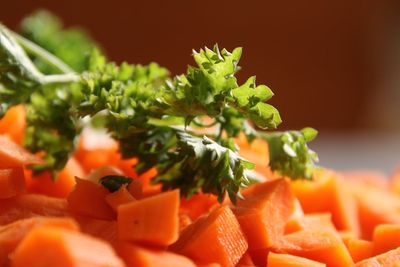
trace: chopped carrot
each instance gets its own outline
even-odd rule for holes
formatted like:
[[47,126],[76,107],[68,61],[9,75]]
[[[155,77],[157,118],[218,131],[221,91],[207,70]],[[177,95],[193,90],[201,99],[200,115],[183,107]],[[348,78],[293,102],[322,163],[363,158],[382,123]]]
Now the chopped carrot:
[[21,167],[25,165],[38,164],[42,164],[45,162],[38,157],[30,153],[6,136],[0,134],[0,168],[4,168]]
[[201,194],[194,195],[190,198],[189,199],[183,198],[181,201],[180,209],[181,213],[185,213],[189,215],[189,217],[193,220],[195,220],[202,215],[209,212],[212,207],[218,204],[218,201],[216,196],[215,195],[200,193]]
[[357,215],[357,206],[353,196],[345,182],[333,171],[325,170],[315,171],[314,179],[313,181],[301,180],[292,181],[292,187],[295,194],[298,198],[305,213],[311,213],[330,212],[332,215],[332,221],[338,230],[347,230],[355,232],[358,237],[360,229],[360,227]]
[[129,185],[128,186],[128,190],[133,197],[137,199],[141,199],[143,196],[143,187],[144,183],[141,181],[135,178],[133,178],[133,179]]
[[82,177],[84,174],[83,170],[80,165],[75,158],[70,158],[63,170],[53,179],[50,172],[43,172],[37,175],[33,176],[31,171],[27,173],[33,177],[29,178],[28,187],[28,191],[32,193],[38,193],[54,197],[66,198],[70,194],[74,187],[76,183],[75,176]]
[[352,188],[353,192],[356,197],[358,208],[358,214],[362,229],[362,238],[367,240],[371,239],[375,227],[380,224],[396,224],[400,223],[400,197],[388,191],[377,188],[375,188],[359,185]]
[[145,172],[140,175],[139,175],[138,179],[143,182],[143,197],[147,197],[156,195],[162,192],[161,184],[152,184],[152,179],[157,176],[158,172],[156,168],[154,167]]
[[110,220],[115,218],[115,213],[105,200],[106,195],[109,193],[105,188],[100,185],[87,180],[76,178],[76,186],[74,190],[70,193],[67,199],[68,201],[69,210],[73,213],[97,219],[101,219]]
[[268,261],[267,259],[268,265],[266,266],[271,267],[306,267],[304,266],[311,267],[325,267],[326,265],[322,263],[305,258],[291,255],[287,254],[278,254],[271,252],[268,255]]
[[111,220],[100,220],[87,217],[79,216],[75,216],[76,221],[78,222],[82,232],[90,235],[104,240],[108,242],[113,243],[117,241],[118,240],[117,233],[117,223],[115,220],[109,221]]
[[349,239],[347,243],[347,247],[350,254],[354,262],[356,263],[365,259],[369,258],[373,256],[373,252],[374,244],[370,241],[359,239]]
[[28,266],[33,267],[56,266],[61,267],[84,266],[98,266],[121,267],[126,266],[117,256],[110,245],[103,241],[84,234],[64,229],[52,227],[39,227],[32,230],[18,246],[12,258],[12,267],[24,267]]
[[303,230],[284,236],[281,242],[274,247],[274,251],[280,253],[284,253],[307,258],[318,262],[325,263],[329,267],[345,267],[352,266],[353,262],[351,257],[346,247],[338,235],[332,231],[320,230]]
[[18,220],[23,219],[39,216],[64,217],[69,215],[67,201],[64,199],[50,197],[42,195],[32,194],[23,194],[12,198],[0,200],[0,225],[11,223]]
[[149,267],[153,266],[162,267],[194,267],[196,266],[193,261],[186,257],[181,255],[166,251],[146,248],[140,247],[139,246],[124,242],[120,242],[115,246],[118,254],[125,262],[127,266],[142,267]]
[[155,196],[143,199],[119,206],[118,211],[118,234],[120,240],[140,242],[160,246],[167,246],[173,243],[177,240],[179,232],[179,219],[178,215],[180,198],[179,200],[179,190],[172,190],[174,191],[165,192]]
[[284,233],[287,234],[297,231],[301,230],[302,228],[303,219],[304,215],[304,212],[298,199],[296,198],[295,197],[294,204],[294,209],[288,220],[287,224],[286,222]]
[[4,226],[0,226],[0,250],[3,253],[0,253],[0,266],[8,266],[9,257],[11,253],[15,250],[18,245],[23,239],[28,232],[37,227],[47,227],[49,226],[54,227],[58,227],[75,231],[79,231],[79,227],[73,219],[67,218],[38,217],[34,218],[26,219],[19,220],[13,223]]
[[25,181],[25,177],[24,172],[22,167],[14,167],[16,168],[0,169],[0,199],[8,198],[13,197],[24,192],[26,187]]
[[279,240],[279,239],[284,233],[284,229],[286,224],[294,210],[294,197],[291,191],[289,181],[283,178],[272,180],[263,183],[254,185],[251,191],[247,194],[245,196],[244,200],[238,201],[238,205],[234,210],[234,212],[248,241],[250,250],[270,247]]
[[363,260],[355,264],[354,267],[395,267],[399,265],[395,265],[400,262],[400,248],[396,248],[398,249],[391,250],[383,254]]
[[180,233],[188,226],[193,222],[191,218],[186,214],[179,213],[179,231]]
[[126,187],[127,186],[121,186],[120,189],[105,196],[105,199],[106,201],[115,212],[117,212],[118,208],[120,205],[129,203],[133,201],[135,201],[135,199],[131,194]]
[[247,241],[241,230],[240,226],[229,206],[224,205],[215,209],[207,216],[201,217],[189,226],[184,229],[179,239],[171,248],[172,250],[189,257],[200,264],[205,264],[218,263],[225,267],[231,267],[235,266],[246,251],[248,247]]
[[25,107],[22,105],[18,105],[12,107],[7,111],[5,115],[0,121],[0,134],[4,134],[8,136],[15,142],[21,145],[23,140],[26,124],[25,118],[26,114]]
[[398,195],[400,195],[400,168],[398,168],[393,174],[390,178],[389,187],[391,191]]
[[356,234],[354,232],[350,231],[338,231],[340,237],[343,242],[347,247],[349,240],[356,239],[358,238]]
[[249,255],[251,256],[252,260],[256,266],[267,266],[267,261],[268,255],[270,252],[270,248],[261,248],[263,249],[258,249],[248,250]]
[[256,266],[253,261],[250,254],[248,253],[250,252],[246,252],[241,258],[237,265],[235,266],[238,267],[254,267]]
[[372,240],[374,249],[373,250],[373,255],[376,255],[381,254],[390,250],[400,247],[400,224],[383,224],[377,226],[374,231]]

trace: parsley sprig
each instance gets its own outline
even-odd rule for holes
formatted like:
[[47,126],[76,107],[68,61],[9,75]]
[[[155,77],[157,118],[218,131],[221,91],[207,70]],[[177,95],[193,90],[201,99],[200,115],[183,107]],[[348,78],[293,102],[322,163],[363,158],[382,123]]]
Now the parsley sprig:
[[[315,153],[308,149],[307,143],[315,137],[317,131],[308,128],[301,131],[279,132],[265,132],[257,130],[253,125],[262,129],[275,129],[281,122],[278,110],[266,102],[274,95],[266,85],[257,85],[254,75],[241,85],[235,75],[241,69],[238,65],[243,49],[237,48],[230,52],[217,46],[192,51],[196,66],[189,66],[185,74],[171,77],[166,69],[152,62],[148,65],[116,64],[108,61],[91,39],[78,30],[63,30],[60,21],[48,13],[41,12],[25,20],[21,36],[0,24],[0,86],[1,116],[13,105],[24,103],[27,108],[27,125],[25,146],[33,152],[44,151],[47,164],[34,167],[37,171],[48,169],[55,171],[61,170],[73,152],[82,127],[82,117],[101,118],[102,123],[113,138],[117,140],[123,157],[139,157],[139,163],[135,167],[139,173],[157,166],[158,174],[154,181],[162,184],[163,189],[179,188],[185,197],[201,192],[216,194],[221,202],[227,194],[234,203],[240,195],[239,190],[249,184],[248,170],[253,168],[254,164],[239,156],[235,138],[244,133],[250,142],[256,138],[263,138],[268,142],[270,150],[270,166],[272,170],[294,178],[310,178],[317,157]],[[206,127],[208,134],[200,134]]]

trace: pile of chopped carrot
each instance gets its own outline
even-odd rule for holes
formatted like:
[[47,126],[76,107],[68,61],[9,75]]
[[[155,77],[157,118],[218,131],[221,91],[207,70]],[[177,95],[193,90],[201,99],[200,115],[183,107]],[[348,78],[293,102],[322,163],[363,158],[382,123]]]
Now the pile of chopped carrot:
[[[159,186],[151,184],[151,179],[158,173],[154,168],[139,177],[132,167],[137,163],[136,159],[121,159],[116,144],[109,141],[108,146],[96,147],[85,145],[84,135],[75,154],[53,182],[50,173],[33,174],[28,165],[42,163],[41,158],[22,149],[23,108],[17,107],[9,112],[0,124],[0,266],[23,267],[29,266],[34,267],[57,266],[64,267],[86,266],[95,267],[193,267],[197,266],[246,267],[257,266],[280,267],[290,266],[335,267],[400,266],[400,171],[391,178],[371,172],[341,173],[325,169],[316,170],[312,181],[298,180],[294,181],[273,175],[266,163],[260,162],[257,171],[265,175],[265,181],[251,186],[242,191],[243,198],[234,205],[227,200],[221,205],[213,195],[199,194],[189,199],[182,199],[178,190],[162,192]],[[98,182],[104,175],[124,175],[134,178],[131,183],[114,192],[110,192]],[[242,139],[241,146],[243,155],[256,161],[269,155],[266,144],[248,145]],[[14,128],[8,121],[16,121]]]

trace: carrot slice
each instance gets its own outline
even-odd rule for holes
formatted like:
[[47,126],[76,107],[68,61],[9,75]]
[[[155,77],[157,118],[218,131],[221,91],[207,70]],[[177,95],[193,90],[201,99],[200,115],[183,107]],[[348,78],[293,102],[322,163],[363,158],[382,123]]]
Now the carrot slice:
[[78,222],[82,232],[90,235],[104,240],[108,242],[113,243],[117,241],[118,240],[117,233],[117,222],[114,220],[111,221],[107,220],[100,220],[87,217],[79,216],[75,216],[76,221]]
[[184,229],[179,239],[171,248],[172,250],[189,257],[200,264],[205,264],[218,263],[225,267],[235,266],[246,251],[248,247],[246,239],[241,230],[240,226],[229,206],[224,205],[215,209],[207,216],[201,217],[189,226]]
[[370,241],[358,239],[349,239],[347,243],[347,247],[352,258],[354,262],[358,262],[371,257],[373,256],[373,248],[374,246],[372,242]]
[[74,187],[76,183],[75,176],[82,177],[84,174],[83,170],[80,165],[75,158],[70,158],[63,170],[61,171],[55,179],[52,178],[51,173],[47,172],[43,172],[35,176],[32,175],[32,172],[28,171],[28,175],[31,175],[33,178],[29,178],[28,187],[28,191],[32,193],[38,193],[54,197],[66,198],[70,194]]
[[399,265],[395,265],[400,262],[400,248],[396,248],[398,249],[391,250],[383,254],[378,255],[378,256],[366,259],[359,262],[354,265],[354,267],[395,267]]
[[383,225],[378,225],[375,229],[373,235],[373,247],[374,245],[373,255],[376,255],[381,254],[390,250],[395,249],[400,246],[400,225],[398,224],[381,224]]
[[37,227],[58,227],[75,231],[79,231],[79,227],[73,219],[67,218],[38,217],[26,219],[19,220],[13,223],[6,225],[0,227],[0,249],[3,253],[0,253],[0,266],[7,266],[8,264],[10,254],[14,251],[20,242],[21,242],[28,232]]
[[141,181],[135,178],[133,178],[133,179],[129,185],[128,186],[128,190],[132,196],[136,199],[141,199],[143,196],[143,189],[144,183]]
[[313,181],[300,180],[292,182],[292,187],[295,194],[298,198],[305,213],[331,212],[334,224],[338,230],[344,230],[353,231],[358,236],[360,232],[360,227],[357,215],[357,206],[353,196],[345,182],[335,173],[333,171],[325,170],[316,171],[315,173]]
[[141,242],[159,246],[168,246],[177,240],[179,232],[179,220],[178,216],[179,208],[179,190],[174,190],[133,202],[119,206],[118,211],[118,232],[120,240]]
[[253,261],[251,256],[250,256],[249,252],[246,252],[242,257],[236,266],[237,267],[254,267],[256,266]]
[[25,181],[25,177],[24,173],[23,168],[19,167],[14,167],[16,168],[0,169],[0,199],[8,198],[13,197],[24,192],[26,187]]
[[108,194],[105,198],[106,202],[110,205],[115,212],[117,212],[118,208],[120,205],[129,203],[136,200],[135,199],[134,197],[133,197],[125,186],[121,186],[120,189],[114,192]]
[[331,231],[321,230],[303,230],[285,236],[279,244],[273,250],[280,253],[285,253],[307,258],[319,262],[324,263],[329,267],[345,267],[352,266],[353,262],[351,257],[344,244],[338,235],[338,234]]
[[8,199],[0,200],[0,225],[11,223],[17,220],[29,218],[37,216],[65,217],[69,214],[68,209],[67,201],[64,199],[50,197],[42,195],[30,194],[24,194]]
[[21,145],[24,137],[24,133],[26,125],[26,119],[25,121],[26,114],[25,107],[22,105],[19,105],[12,107],[7,111],[5,115],[0,121],[0,134],[5,134],[10,137],[13,141]]
[[90,181],[84,180],[76,177],[76,186],[74,190],[70,194],[67,199],[68,201],[69,210],[73,213],[98,219],[102,219],[109,220],[115,219],[115,213],[112,209],[107,203],[105,199],[106,196],[109,192],[103,187]]
[[304,212],[298,199],[296,198],[294,201],[294,209],[288,220],[288,221],[285,226],[284,233],[287,234],[297,231],[301,230],[304,216]]
[[289,181],[283,178],[281,178],[254,185],[253,187],[245,196],[244,200],[240,200],[234,212],[248,241],[250,250],[270,247],[279,240],[284,233],[284,229],[286,224],[294,210],[294,197],[291,191]]
[[44,162],[43,160],[30,153],[6,136],[0,134],[0,168],[20,167],[25,165],[38,164],[43,164]]
[[212,207],[218,204],[218,201],[216,196],[210,194],[206,194],[202,193],[193,196],[189,199],[184,198],[181,200],[180,211],[182,213],[188,214],[191,219],[195,220],[202,215],[209,212]]
[[325,267],[326,265],[322,263],[305,258],[291,255],[287,254],[278,254],[271,252],[268,255],[268,267],[306,267],[304,266],[311,267]]
[[151,249],[141,247],[125,242],[121,242],[115,246],[118,254],[125,262],[127,266],[144,267],[149,267],[153,266],[162,267],[194,267],[196,266],[193,261],[186,257],[181,255],[166,251],[161,250]]
[[69,230],[52,227],[40,227],[32,230],[18,246],[12,258],[12,267],[24,267],[28,266],[33,267],[55,266],[62,267],[85,266],[98,266],[123,267],[124,264],[117,256],[110,245],[105,242],[87,235]]
[[353,188],[353,191],[357,201],[358,207],[358,214],[362,229],[362,238],[367,240],[371,239],[375,227],[381,224],[400,224],[400,197],[388,191],[377,188],[362,186],[359,185]]
[[193,222],[191,218],[186,214],[179,213],[179,233],[180,233],[188,226]]

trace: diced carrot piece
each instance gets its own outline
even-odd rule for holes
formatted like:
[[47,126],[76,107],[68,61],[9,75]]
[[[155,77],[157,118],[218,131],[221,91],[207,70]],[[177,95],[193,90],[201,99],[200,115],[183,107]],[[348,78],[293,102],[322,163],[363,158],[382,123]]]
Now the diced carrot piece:
[[273,249],[279,253],[285,253],[307,258],[319,262],[324,263],[329,267],[345,267],[352,266],[353,262],[351,257],[344,244],[338,235],[332,231],[320,230],[303,230],[284,236],[283,240]]
[[17,220],[29,218],[37,216],[65,217],[69,215],[67,201],[64,199],[50,197],[42,195],[30,194],[23,194],[12,198],[0,200],[0,225],[11,223]]
[[[54,180],[50,172],[43,172],[30,178],[28,184],[28,191],[32,193],[38,193],[54,197],[66,198],[70,194],[74,187],[76,183],[75,176],[80,177],[84,176],[84,172],[80,165],[75,158],[70,158],[63,170],[59,173]],[[28,171],[28,175],[32,175],[32,173]]]
[[118,240],[117,233],[117,222],[114,220],[111,221],[107,220],[100,220],[87,217],[80,216],[76,216],[74,217],[79,224],[82,232],[109,242],[112,243],[116,242]]
[[347,230],[355,232],[358,235],[360,231],[360,227],[357,215],[357,205],[346,183],[335,173],[333,171],[325,170],[321,170],[315,172],[313,181],[299,180],[292,182],[292,187],[295,194],[298,198],[305,213],[331,212],[334,224],[338,230]]
[[138,175],[135,170],[134,167],[138,162],[138,159],[136,158],[132,158],[128,159],[120,159],[117,165],[123,172],[125,175],[133,178],[137,178],[138,176]]
[[146,248],[141,247],[128,243],[124,242],[120,242],[115,246],[118,254],[125,262],[127,266],[144,267],[156,266],[159,267],[194,267],[196,266],[193,261],[186,257],[181,255],[166,251]]
[[143,197],[147,197],[156,195],[162,192],[161,184],[152,184],[152,179],[157,176],[158,172],[156,168],[154,167],[145,172],[140,175],[139,175],[138,179],[143,182]]
[[0,199],[3,199],[13,197],[24,192],[26,187],[25,181],[25,177],[24,172],[22,167],[14,167],[16,168],[0,169]]
[[45,162],[38,157],[30,153],[23,148],[21,146],[14,142],[6,136],[0,134],[0,168],[4,168],[21,167],[25,165],[38,164],[42,164]]
[[396,248],[398,249],[391,250],[383,254],[381,254],[377,256],[363,260],[355,264],[354,267],[395,267],[400,261],[400,248]]
[[182,233],[179,239],[171,248],[172,250],[189,257],[200,264],[218,263],[225,267],[235,266],[246,251],[248,247],[246,239],[241,230],[240,226],[229,206],[224,205],[215,209],[207,216],[201,217],[185,229]]
[[347,243],[347,247],[350,254],[354,262],[356,263],[365,259],[369,258],[373,256],[373,248],[374,246],[372,242],[370,241],[359,239],[349,239]]
[[168,246],[177,240],[179,232],[179,220],[178,216],[180,199],[179,198],[179,190],[172,190],[174,191],[165,192],[158,195],[119,206],[118,211],[118,234],[120,240],[141,242],[161,246]]
[[383,224],[377,226],[374,231],[372,240],[374,246],[373,255],[376,255],[381,254],[390,250],[400,247],[400,224]]
[[105,188],[98,184],[85,180],[76,177],[76,186],[74,190],[69,195],[67,199],[68,201],[69,210],[73,213],[98,219],[111,220],[115,218],[115,213],[105,200],[106,195],[109,193]]
[[268,267],[306,267],[304,266],[311,267],[325,267],[326,265],[322,263],[305,258],[287,254],[278,254],[271,252],[268,255]]
[[179,231],[180,233],[188,226],[192,223],[192,219],[186,214],[181,214],[180,212],[179,217]]
[[40,227],[32,230],[25,238],[16,249],[12,259],[11,267],[24,267],[28,266],[33,267],[55,266],[60,267],[89,266],[98,266],[121,267],[126,266],[117,256],[110,245],[105,242],[87,235],[69,230],[52,227]]
[[338,232],[337,231],[332,221],[330,213],[315,213],[313,214],[308,214],[306,215],[302,218],[297,219],[297,223],[295,220],[292,220],[291,224],[289,229],[290,231],[287,230],[288,226],[287,224],[285,229],[286,233],[287,234],[302,230],[329,230],[334,232]]
[[248,252],[251,257],[253,262],[254,262],[255,266],[267,266],[267,261],[268,255],[270,252],[270,248],[261,248],[263,249],[258,249],[248,250]]
[[350,240],[354,239],[358,239],[357,235],[354,232],[350,231],[338,231],[340,237],[344,244],[347,246],[349,241]]
[[116,213],[118,209],[118,208],[120,205],[129,203],[133,201],[135,201],[135,199],[130,193],[127,189],[126,186],[121,186],[120,189],[114,192],[110,193],[105,197],[106,201],[112,208]]
[[254,185],[251,191],[244,196],[244,200],[239,200],[234,212],[248,241],[250,250],[270,247],[279,240],[281,236],[283,236],[285,226],[294,209],[294,198],[288,180],[281,178]]
[[26,124],[26,119],[25,121],[26,113],[24,105],[18,105],[13,107],[12,107],[7,111],[5,115],[0,121],[0,134],[5,134],[11,138],[15,142],[21,145],[23,140]]
[[383,173],[375,171],[349,171],[344,173],[343,174],[344,178],[346,181],[351,183],[355,185],[359,185],[387,190],[389,189],[389,180],[387,176]]
[[238,145],[240,146],[239,154],[244,158],[254,163],[255,163],[255,171],[266,176],[266,178],[273,178],[272,173],[269,167],[269,150],[267,142],[261,139],[257,139],[249,144],[247,140],[241,141],[242,145]]
[[396,224],[400,223],[400,197],[388,191],[377,188],[362,186],[359,185],[353,188],[353,191],[357,201],[358,207],[358,214],[362,229],[362,238],[367,240],[371,239],[375,227],[380,224]]
[[393,174],[390,178],[389,187],[391,191],[398,195],[400,195],[400,168],[398,168]]
[[0,250],[3,253],[0,253],[0,266],[8,266],[9,256],[16,248],[23,239],[28,232],[37,227],[58,227],[75,231],[79,231],[79,227],[73,219],[67,218],[38,217],[26,219],[19,220],[13,223],[4,226],[0,226]]
[[242,257],[236,266],[237,267],[254,267],[256,266],[253,261],[249,253],[250,252],[246,252]]
[[209,212],[212,207],[218,204],[218,201],[216,196],[215,195],[200,193],[201,194],[194,195],[189,199],[184,198],[181,200],[180,211],[181,213],[185,213],[189,215],[192,220],[195,220],[202,215]]
[[143,196],[143,187],[144,183],[141,181],[135,178],[133,178],[133,179],[129,185],[128,186],[128,190],[132,196],[136,199],[141,199]]
[[287,234],[297,231],[301,230],[302,228],[302,223],[304,215],[304,212],[298,199],[296,198],[294,201],[294,209],[288,220],[287,224],[286,222],[284,233]]

